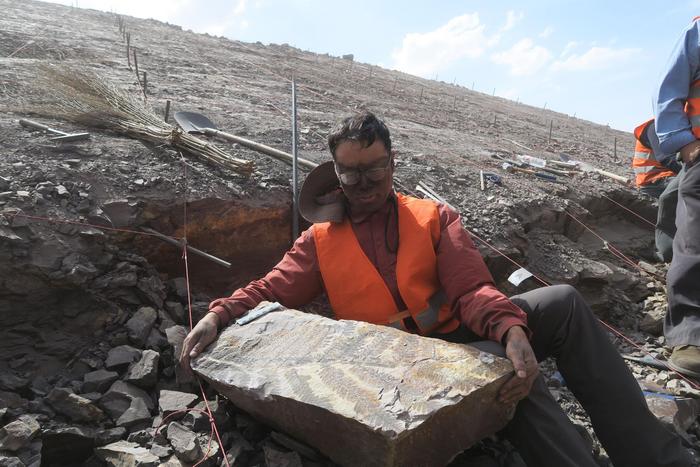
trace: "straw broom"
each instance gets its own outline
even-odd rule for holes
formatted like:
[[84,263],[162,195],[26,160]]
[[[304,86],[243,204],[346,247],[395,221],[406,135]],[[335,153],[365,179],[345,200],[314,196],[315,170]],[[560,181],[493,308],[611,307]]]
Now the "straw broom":
[[253,162],[231,156],[215,146],[189,134],[163,121],[139,100],[119,89],[104,78],[93,72],[43,64],[40,68],[38,83],[44,90],[51,90],[52,101],[41,104],[36,111],[48,116],[61,118],[90,127],[109,130],[133,138],[185,151],[199,158],[219,166],[247,176],[253,172]]

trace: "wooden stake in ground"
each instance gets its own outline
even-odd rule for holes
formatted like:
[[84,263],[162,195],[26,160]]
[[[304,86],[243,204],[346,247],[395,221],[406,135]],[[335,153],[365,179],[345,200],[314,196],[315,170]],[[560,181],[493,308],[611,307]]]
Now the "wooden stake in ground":
[[137,51],[134,47],[133,51],[133,55],[135,72],[137,79],[138,80],[140,85],[140,79],[138,66]]
[[130,50],[130,33],[127,33],[126,38],[126,54],[127,56],[128,66],[130,70],[132,69],[131,65]]

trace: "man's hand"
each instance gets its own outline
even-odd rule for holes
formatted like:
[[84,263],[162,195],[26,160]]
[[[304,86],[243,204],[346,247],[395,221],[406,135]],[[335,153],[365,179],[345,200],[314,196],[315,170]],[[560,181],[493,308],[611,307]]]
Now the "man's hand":
[[191,373],[190,363],[190,359],[195,357],[201,353],[206,347],[216,339],[218,333],[219,317],[214,313],[207,313],[195,326],[186,337],[184,341],[180,357],[180,364],[186,372]]
[[700,140],[696,140],[681,148],[680,152],[681,158],[685,164],[694,162],[700,154]]
[[522,327],[518,326],[514,326],[508,330],[505,337],[506,349],[506,356],[512,363],[514,367],[515,375],[507,382],[503,386],[499,392],[499,400],[506,405],[514,404],[528,395],[535,379],[539,373],[539,369],[537,361],[526,334]]

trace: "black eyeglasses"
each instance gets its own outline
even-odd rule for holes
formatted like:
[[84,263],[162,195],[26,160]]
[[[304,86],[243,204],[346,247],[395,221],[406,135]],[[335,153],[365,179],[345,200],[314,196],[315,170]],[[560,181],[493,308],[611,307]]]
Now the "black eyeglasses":
[[365,169],[356,169],[340,172],[337,165],[335,165],[335,171],[341,183],[345,185],[354,185],[360,182],[362,176],[366,177],[368,181],[378,182],[385,178],[392,163],[392,157],[389,156],[387,163],[384,167],[377,167]]

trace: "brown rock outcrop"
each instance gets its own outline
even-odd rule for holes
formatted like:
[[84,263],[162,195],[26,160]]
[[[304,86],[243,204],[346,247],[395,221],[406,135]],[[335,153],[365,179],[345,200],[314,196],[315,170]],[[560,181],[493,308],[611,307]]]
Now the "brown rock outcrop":
[[496,392],[513,369],[508,362],[470,347],[413,335],[387,327],[352,321],[337,321],[292,310],[271,313],[244,326],[234,325],[224,331],[216,343],[193,363],[193,369],[237,405],[275,427],[303,440],[342,465],[384,466],[403,465],[446,465],[450,459],[476,441],[503,427],[508,419],[507,410],[495,401]]

